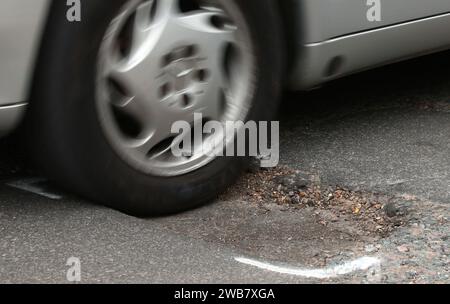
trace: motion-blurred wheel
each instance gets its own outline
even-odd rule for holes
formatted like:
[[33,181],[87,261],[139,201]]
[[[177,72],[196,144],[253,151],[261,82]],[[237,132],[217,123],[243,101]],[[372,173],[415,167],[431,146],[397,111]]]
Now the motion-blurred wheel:
[[[40,150],[36,157],[51,177],[65,186],[87,197],[129,213],[142,216],[163,214],[181,211],[209,202],[234,181],[246,166],[246,158],[214,157],[202,145],[192,147],[193,154],[175,157],[171,149],[175,142],[171,127],[175,121],[186,121],[195,126],[194,113],[200,113],[205,121],[227,121],[270,120],[276,111],[282,71],[282,45],[279,21],[274,1],[266,0],[203,0],[113,1],[92,0],[83,2],[82,22],[70,23],[65,19],[65,3],[54,1],[42,48],[33,91],[30,114],[32,120],[33,150]],[[216,137],[224,134],[211,134]],[[215,141],[223,138],[210,138]]]

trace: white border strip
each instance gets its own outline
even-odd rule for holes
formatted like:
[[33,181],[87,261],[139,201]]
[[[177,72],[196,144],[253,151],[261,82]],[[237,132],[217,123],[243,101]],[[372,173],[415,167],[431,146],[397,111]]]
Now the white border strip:
[[320,269],[303,269],[295,267],[283,266],[279,266],[247,258],[239,257],[234,259],[238,262],[265,270],[278,273],[309,278],[322,279],[326,279],[335,278],[342,275],[346,275],[358,271],[365,271],[381,267],[381,260],[373,257],[363,257],[356,260],[332,267]]

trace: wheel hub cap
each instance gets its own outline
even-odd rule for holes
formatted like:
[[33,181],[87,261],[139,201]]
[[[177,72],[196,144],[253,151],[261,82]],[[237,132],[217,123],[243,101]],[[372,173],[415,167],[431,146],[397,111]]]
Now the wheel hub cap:
[[[202,167],[214,159],[202,146],[191,148],[195,152],[189,157],[173,157],[171,149],[175,143],[171,128],[176,121],[185,121],[195,126],[194,114],[199,113],[207,120],[226,121],[246,120],[253,91],[254,64],[249,33],[245,20],[236,5],[226,0],[204,0],[192,1],[190,10],[182,9],[179,0],[129,0],[107,29],[104,40],[100,49],[97,80],[97,106],[103,129],[112,146],[127,163],[144,172],[159,176],[175,176],[187,173]],[[218,138],[210,138],[216,142]],[[210,137],[223,135],[217,134]]]

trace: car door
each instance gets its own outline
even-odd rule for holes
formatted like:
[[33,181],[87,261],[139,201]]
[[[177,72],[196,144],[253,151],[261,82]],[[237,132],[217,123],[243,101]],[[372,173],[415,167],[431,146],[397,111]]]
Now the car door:
[[[305,24],[311,25],[305,34],[304,38],[306,43],[313,43],[327,40],[335,37],[339,37],[350,33],[354,33],[414,20],[450,13],[450,0],[345,0],[303,0],[302,4],[303,17]],[[369,10],[374,9],[379,4],[380,16],[380,20],[370,21],[368,17]]]
[[298,13],[297,24],[298,39],[297,62],[292,72],[291,85],[292,89],[308,89],[337,78],[378,66],[450,48],[450,0],[295,0],[291,0],[291,5],[298,5],[295,9]]

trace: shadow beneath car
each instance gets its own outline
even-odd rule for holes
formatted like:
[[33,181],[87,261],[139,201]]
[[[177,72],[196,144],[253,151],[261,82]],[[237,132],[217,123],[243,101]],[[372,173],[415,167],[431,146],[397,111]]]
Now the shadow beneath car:
[[281,117],[282,123],[295,123],[295,117],[302,120],[313,121],[330,116],[336,117],[349,111],[369,110],[378,107],[394,106],[399,103],[404,104],[428,103],[431,108],[435,102],[450,102],[450,51],[448,51],[390,65],[373,70],[349,76],[329,83],[317,89],[307,92],[288,92],[283,99],[281,110]]
[[438,201],[450,199],[450,157],[450,87],[450,51],[389,66],[336,81],[315,91],[298,93],[288,93],[284,99],[281,111],[282,138],[280,151],[283,164],[296,169],[316,174],[325,183],[385,193],[410,193],[424,198]]

